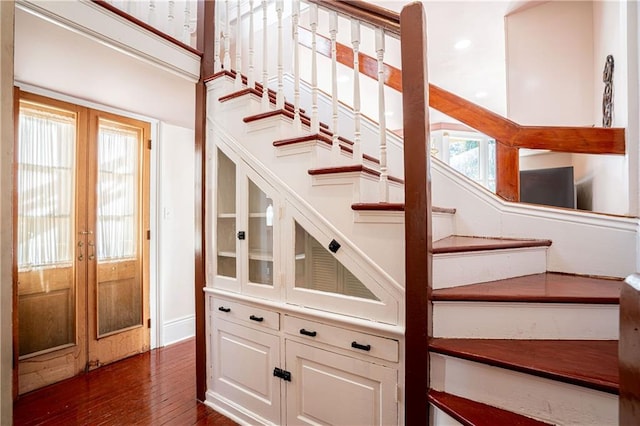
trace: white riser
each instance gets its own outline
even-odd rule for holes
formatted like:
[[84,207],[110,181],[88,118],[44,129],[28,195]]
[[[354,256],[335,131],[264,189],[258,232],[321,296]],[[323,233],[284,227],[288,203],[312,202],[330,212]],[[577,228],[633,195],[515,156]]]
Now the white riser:
[[[386,211],[354,211],[354,222],[359,223],[398,224],[399,238],[404,238],[404,212]],[[455,222],[454,213],[433,212],[432,215],[432,226],[433,240],[436,241],[440,239],[448,237],[454,234],[455,230],[454,226]]]
[[433,353],[430,355],[431,387],[435,389],[555,424],[566,425],[589,425],[600,426],[618,424],[618,397],[612,394],[531,375],[439,354]]
[[434,265],[433,282],[433,289],[447,288],[482,282],[485,282],[545,272],[546,268],[546,247],[494,250],[462,253],[454,253],[436,254],[433,258]]
[[438,301],[433,304],[434,337],[504,339],[528,339],[613,340],[618,339],[619,310],[617,305],[562,304],[555,303],[468,302]]
[[431,426],[461,426],[462,424],[446,413],[437,407],[430,404],[429,408],[430,410],[430,416]]

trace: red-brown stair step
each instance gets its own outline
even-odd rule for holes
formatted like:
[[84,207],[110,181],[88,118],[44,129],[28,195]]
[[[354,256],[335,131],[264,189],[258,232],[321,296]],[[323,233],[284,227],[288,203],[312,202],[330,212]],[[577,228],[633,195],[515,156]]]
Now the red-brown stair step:
[[471,400],[443,392],[438,391],[431,389],[428,393],[428,398],[429,402],[465,426],[543,426],[549,424],[544,422]]
[[[382,202],[378,203],[356,203],[352,204],[352,209],[356,211],[404,211],[405,203],[387,203]],[[455,208],[447,208],[435,206],[432,206],[432,212],[438,213],[442,213],[455,214],[456,210]]]
[[[324,168],[310,169],[308,172],[310,175],[315,176],[331,174],[347,173],[354,172],[359,172],[367,174],[378,177],[380,176],[380,172],[359,164],[355,165],[345,166],[328,167]],[[388,176],[388,180],[394,182],[403,184],[405,182],[401,179],[393,176]]]
[[433,245],[433,254],[446,253],[469,252],[475,251],[494,250],[516,248],[539,247],[551,246],[551,240],[523,239],[497,238],[465,236],[453,235],[434,242]]
[[543,273],[477,284],[473,284],[451,288],[437,289],[432,292],[432,301],[467,301],[500,302],[549,303],[613,304],[618,304],[621,288],[623,283],[621,279],[607,279],[547,272]]
[[618,362],[618,340],[514,340],[492,339],[464,339],[432,338],[429,343],[429,351],[438,353],[507,369],[589,388],[614,394],[618,393],[619,385]]

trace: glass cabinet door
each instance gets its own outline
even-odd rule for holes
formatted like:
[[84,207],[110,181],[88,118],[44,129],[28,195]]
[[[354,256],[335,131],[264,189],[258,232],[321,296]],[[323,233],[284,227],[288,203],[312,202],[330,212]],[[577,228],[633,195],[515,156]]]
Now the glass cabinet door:
[[248,184],[248,280],[250,283],[268,286],[273,286],[273,279],[274,211],[273,200],[266,195],[250,178]]
[[236,279],[238,274],[237,266],[236,231],[237,216],[236,197],[236,164],[221,151],[217,149],[217,177],[216,232],[217,274],[218,276]]

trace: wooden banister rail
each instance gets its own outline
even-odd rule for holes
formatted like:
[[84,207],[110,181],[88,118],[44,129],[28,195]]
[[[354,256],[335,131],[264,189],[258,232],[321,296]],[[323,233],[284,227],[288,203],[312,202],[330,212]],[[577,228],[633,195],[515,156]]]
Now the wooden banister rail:
[[342,14],[347,15],[361,21],[370,23],[378,27],[382,27],[388,33],[393,34],[398,37],[400,36],[400,18],[399,14],[384,8],[363,1],[343,0],[308,0],[309,3],[314,3],[323,8],[335,11]]
[[[429,106],[496,140],[497,144],[496,151],[496,193],[505,199],[511,201],[519,201],[519,148],[550,150],[560,152],[591,154],[625,154],[625,128],[523,126],[433,84],[429,84]],[[318,0],[309,0],[314,3],[350,16],[385,27],[392,35],[399,31],[399,15],[389,10],[358,1]],[[385,85],[403,93],[402,80],[402,70],[385,63]],[[375,58],[359,52],[359,69],[361,73],[373,79],[378,79]],[[353,50],[348,46],[337,42],[337,61],[348,68],[353,66]],[[325,57],[331,57],[330,42],[326,37],[318,35],[317,52]],[[301,28],[299,43],[311,49],[311,34],[307,29]]]
[[620,325],[619,348],[619,425],[640,425],[640,359],[638,355],[640,351],[640,274],[633,274],[627,278],[621,291],[620,302]]

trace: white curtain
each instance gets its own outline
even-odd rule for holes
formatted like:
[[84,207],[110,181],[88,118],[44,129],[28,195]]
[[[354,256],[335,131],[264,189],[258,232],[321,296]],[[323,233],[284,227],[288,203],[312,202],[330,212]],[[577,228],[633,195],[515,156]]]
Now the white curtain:
[[45,266],[57,266],[71,263],[73,254],[73,232],[75,149],[75,118],[34,107],[24,107],[20,108],[17,176],[18,198],[18,268],[22,270]]
[[139,140],[137,131],[128,129],[106,122],[101,122],[99,129],[98,154],[98,213],[97,236],[97,254],[99,260],[104,261],[136,257],[136,226],[138,190],[138,182],[136,178],[138,173],[138,150]]

